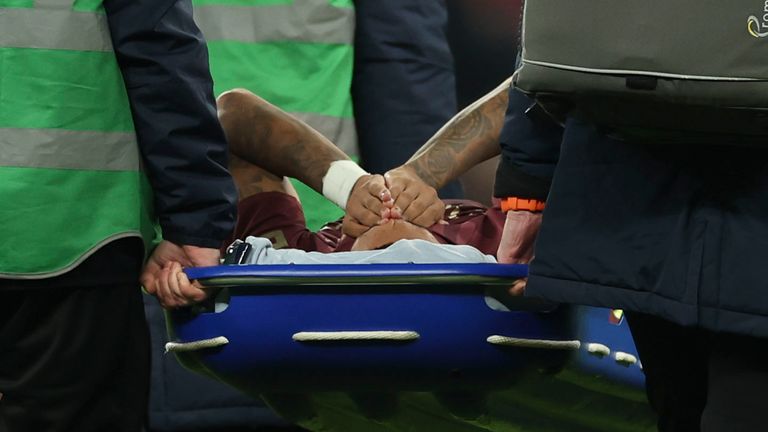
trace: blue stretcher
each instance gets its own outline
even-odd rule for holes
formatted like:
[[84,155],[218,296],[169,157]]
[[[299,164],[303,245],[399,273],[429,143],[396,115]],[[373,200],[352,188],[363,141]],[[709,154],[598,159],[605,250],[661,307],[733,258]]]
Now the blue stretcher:
[[[567,387],[574,396],[560,407],[592,401],[595,413],[612,406],[606,431],[626,420],[635,426],[625,430],[651,430],[650,416],[642,398],[643,374],[629,331],[619,311],[587,307],[566,307],[504,294],[513,281],[526,275],[528,266],[491,264],[369,264],[365,265],[243,265],[188,269],[188,276],[217,291],[216,300],[199,307],[172,311],[168,321],[173,342],[168,346],[188,368],[211,375],[251,395],[272,395],[272,406],[287,417],[312,429],[334,430],[328,423],[317,425],[317,405],[297,413],[296,406],[308,406],[307,397],[288,399],[284,395],[310,395],[334,393],[399,395],[430,392],[451,417],[485,430],[506,430],[489,418],[489,394],[529,400],[534,396],[509,395],[518,387],[531,394],[545,388],[559,394]],[[387,406],[380,399],[370,402],[353,401],[363,418],[372,406]],[[612,405],[625,399],[632,408],[623,414]],[[544,409],[545,401],[532,409],[557,410],[558,403]],[[516,419],[507,419],[500,424],[512,427]]]

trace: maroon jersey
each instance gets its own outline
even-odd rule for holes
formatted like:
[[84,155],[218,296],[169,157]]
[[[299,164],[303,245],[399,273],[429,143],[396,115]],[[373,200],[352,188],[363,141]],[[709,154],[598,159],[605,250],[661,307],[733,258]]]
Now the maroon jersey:
[[[299,202],[292,196],[279,192],[266,192],[253,195],[241,201],[238,206],[238,219],[232,240],[253,236],[269,238],[276,248],[294,248],[307,251],[334,252],[350,251],[355,239],[342,235],[340,221],[330,222],[317,232],[312,232],[307,228],[303,211]],[[471,245],[485,254],[495,255],[501,238],[505,217],[498,207],[487,208],[478,203],[464,200],[447,200],[444,218],[449,224],[437,224],[428,228],[439,242],[446,244]]]

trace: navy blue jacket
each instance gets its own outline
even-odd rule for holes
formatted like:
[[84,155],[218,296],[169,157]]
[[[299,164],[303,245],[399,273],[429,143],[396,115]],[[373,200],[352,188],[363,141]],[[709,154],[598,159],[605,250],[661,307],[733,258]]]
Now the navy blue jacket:
[[[355,63],[352,90],[353,102],[362,166],[369,171],[382,173],[403,163],[456,113],[457,106],[453,58],[447,38],[448,15],[445,0],[355,0],[356,16],[355,43]],[[460,182],[452,182],[440,191],[441,198],[461,198],[462,192]]]
[[[229,237],[236,215],[236,190],[227,170],[227,145],[217,117],[205,42],[193,19],[190,0],[106,0],[104,4],[116,54],[126,85],[139,144],[155,196],[155,205],[165,239],[175,243],[219,248],[223,240]],[[225,385],[182,369],[174,357],[163,355],[163,345],[167,338],[163,313],[156,299],[145,296],[145,307],[152,340],[152,373],[149,414],[151,430],[195,430],[209,428],[239,428],[252,431],[261,426],[283,424],[262,403],[242,395]],[[136,280],[135,263],[124,276]],[[114,279],[116,271],[112,269],[104,278]],[[111,266],[130,261],[122,259]]]
[[562,128],[547,116],[534,101],[516,89],[511,88],[509,92],[509,103],[500,137],[501,155],[494,185],[494,196],[501,198],[513,196],[520,198],[546,200],[559,155],[560,144],[562,137]]
[[532,102],[513,90],[502,139],[503,163],[498,176],[501,184],[495,192],[500,196],[548,197],[526,294],[555,301],[621,308],[653,314],[682,325],[697,326],[716,331],[768,337],[768,283],[761,273],[768,244],[768,149],[697,145],[663,145],[651,142],[629,142],[613,139],[595,126],[569,116],[559,141],[556,127],[542,127],[535,110],[525,114]]
[[192,7],[189,0],[106,0],[104,4],[114,47],[127,90],[138,140],[147,172],[155,194],[155,206],[165,239],[175,243],[218,248],[231,232],[236,214],[237,193],[228,172],[226,142],[217,118],[205,42],[192,17]]

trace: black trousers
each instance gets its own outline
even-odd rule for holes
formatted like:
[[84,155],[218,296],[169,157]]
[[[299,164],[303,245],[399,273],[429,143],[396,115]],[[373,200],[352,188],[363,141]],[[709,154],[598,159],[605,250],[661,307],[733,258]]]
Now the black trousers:
[[126,242],[118,242],[106,247],[66,276],[40,281],[0,281],[0,423],[1,432],[42,432],[141,431],[145,422],[149,380],[149,346],[140,288],[137,279],[142,258]]
[[646,377],[646,388],[649,402],[658,415],[658,430],[664,432],[694,431],[713,432],[752,432],[768,429],[768,340],[745,336],[716,333],[697,328],[684,327],[647,314],[627,313],[628,320],[640,357]]

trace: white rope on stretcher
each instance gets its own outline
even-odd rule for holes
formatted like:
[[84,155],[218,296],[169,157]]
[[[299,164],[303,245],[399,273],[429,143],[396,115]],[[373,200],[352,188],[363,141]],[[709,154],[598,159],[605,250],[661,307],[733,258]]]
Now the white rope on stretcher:
[[165,344],[165,352],[186,352],[218,347],[228,344],[229,340],[223,336],[213,338],[200,340],[189,342],[169,342]]
[[487,338],[487,342],[495,345],[542,349],[573,350],[579,350],[581,346],[581,342],[577,340],[570,340],[564,341],[554,340],[534,339],[516,338],[497,335],[492,335]]
[[627,365],[633,365],[638,363],[637,357],[631,354],[624,352],[615,352],[614,356],[614,360],[619,363]]
[[293,334],[292,339],[297,342],[315,342],[338,341],[410,341],[419,339],[420,335],[414,331],[334,331],[332,332],[300,332]]
[[605,345],[598,343],[586,343],[586,351],[590,354],[598,356],[603,357],[609,356],[611,352],[610,348]]
[[[516,338],[497,335],[492,335],[487,338],[487,342],[496,345],[508,346],[526,348],[542,349],[579,350],[584,345],[585,350],[590,354],[603,358],[611,355],[611,350],[608,346],[598,343],[587,343],[583,344],[577,340],[564,341],[533,339]],[[642,365],[636,355],[624,352],[618,351],[613,353],[612,357],[616,363],[626,366],[636,365],[642,369]]]

